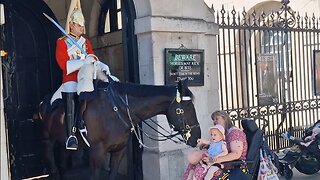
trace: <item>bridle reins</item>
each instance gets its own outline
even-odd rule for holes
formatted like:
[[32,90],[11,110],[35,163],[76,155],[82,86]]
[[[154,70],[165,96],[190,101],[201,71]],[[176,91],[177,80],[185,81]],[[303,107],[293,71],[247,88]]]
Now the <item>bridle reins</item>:
[[[190,125],[185,121],[184,110],[182,106],[181,101],[190,101],[193,99],[189,96],[182,96],[182,99],[178,89],[176,92],[175,102],[179,105],[178,106],[175,111],[176,115],[178,115],[179,119],[180,120],[178,121],[183,123],[183,127],[179,130],[178,131],[183,133],[183,137],[185,144],[188,141],[191,136],[192,129],[195,128],[200,127],[200,124]],[[171,103],[172,104],[174,101]]]
[[[174,134],[170,133],[170,135],[165,135],[147,123],[142,119],[135,114],[132,114],[130,109],[129,102],[127,94],[125,94],[125,98],[113,90],[113,82],[110,82],[108,86],[104,88],[104,92],[106,92],[107,96],[113,107],[113,111],[117,113],[118,117],[126,126],[131,128],[131,132],[133,132],[138,140],[141,147],[142,146],[148,148],[152,148],[154,147],[149,147],[145,145],[142,141],[142,137],[141,137],[140,131],[150,139],[158,141],[162,141],[170,139],[176,143],[179,143],[171,138],[176,137],[180,142],[182,142],[186,143],[189,139],[191,136],[192,129],[200,126],[199,124],[191,125],[188,124],[185,120],[184,114],[184,110],[181,104],[181,100],[184,101],[192,100],[192,98],[188,96],[183,96],[182,99],[178,90],[177,91],[176,96],[173,100],[170,105],[171,105],[175,102],[178,103],[178,107],[175,110],[176,115],[179,117],[178,121],[183,123],[183,127],[177,130],[178,132]],[[155,139],[153,138],[149,135],[137,124],[135,125],[134,123],[132,119],[131,114],[138,118],[148,126],[155,131],[160,134],[166,138],[159,140],[160,139]],[[116,102],[115,100],[117,96],[120,99],[121,103],[125,105],[127,111],[122,113],[127,114],[127,115],[130,121],[130,126],[127,121],[122,117]],[[157,123],[153,121],[157,126],[169,133],[168,131]],[[180,134],[180,133],[184,134],[182,135],[183,139],[181,139],[177,137],[176,136]],[[169,123],[172,129],[173,124]],[[136,130],[135,126],[137,126],[137,128],[141,131]]]

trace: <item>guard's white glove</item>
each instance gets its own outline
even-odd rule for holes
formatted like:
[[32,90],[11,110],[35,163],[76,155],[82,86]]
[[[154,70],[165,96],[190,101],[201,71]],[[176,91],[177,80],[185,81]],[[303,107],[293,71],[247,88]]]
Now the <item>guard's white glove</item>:
[[93,54],[88,54],[84,60],[84,64],[88,64],[93,63],[98,60],[97,56],[96,56]]
[[108,75],[112,74],[110,72],[109,66],[105,64],[100,61],[97,61],[96,63],[97,65],[101,70],[103,72],[107,75]]
[[117,77],[110,74],[109,75],[113,81],[115,81],[119,82],[120,81]]

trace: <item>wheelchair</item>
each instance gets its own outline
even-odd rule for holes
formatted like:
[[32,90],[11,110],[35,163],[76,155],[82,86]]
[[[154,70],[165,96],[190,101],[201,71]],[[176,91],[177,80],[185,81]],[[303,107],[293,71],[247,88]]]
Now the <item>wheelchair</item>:
[[[264,135],[263,131],[257,125],[254,120],[248,119],[244,119],[240,122],[243,128],[246,135],[248,146],[247,156],[245,161],[237,160],[238,161],[225,162],[221,164],[225,167],[232,166],[232,169],[223,169],[223,172],[218,179],[225,180],[229,179],[230,180],[248,180],[257,179],[258,174],[259,170],[260,160],[260,148],[262,148],[271,152],[271,151],[264,139]],[[278,159],[276,155],[272,153],[275,161],[274,163],[277,168],[278,166]]]

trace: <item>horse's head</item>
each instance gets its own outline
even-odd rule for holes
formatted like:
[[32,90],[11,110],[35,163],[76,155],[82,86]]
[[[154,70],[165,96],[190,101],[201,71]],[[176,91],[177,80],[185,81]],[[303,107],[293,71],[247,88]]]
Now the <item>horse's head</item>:
[[167,114],[167,118],[170,124],[174,126],[174,130],[179,131],[182,136],[185,142],[193,147],[197,146],[197,141],[201,136],[201,132],[198,120],[197,119],[196,112],[193,103],[193,96],[192,92],[188,89],[186,81],[179,81],[177,92],[175,100],[171,103]]

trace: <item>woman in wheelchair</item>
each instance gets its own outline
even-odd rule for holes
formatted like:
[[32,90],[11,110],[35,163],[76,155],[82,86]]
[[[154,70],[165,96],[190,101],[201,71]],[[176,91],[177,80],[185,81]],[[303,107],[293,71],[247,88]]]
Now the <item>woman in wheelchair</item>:
[[[228,152],[228,154],[214,158],[209,156],[210,157],[203,157],[202,159],[207,165],[211,166],[214,164],[219,164],[225,162],[236,160],[245,160],[248,146],[245,133],[240,129],[234,126],[229,116],[226,112],[222,111],[216,111],[212,113],[211,118],[213,121],[213,125],[221,125],[225,130],[225,134]],[[198,180],[209,179],[214,179],[222,174],[222,170],[220,168],[214,172],[213,178],[210,177],[210,172],[215,171],[212,169],[217,169],[217,167],[211,167],[207,169],[202,166],[201,163],[193,164],[190,163],[187,168],[182,178],[184,180]],[[199,149],[194,151],[200,151]],[[190,152],[193,153],[195,152]]]

